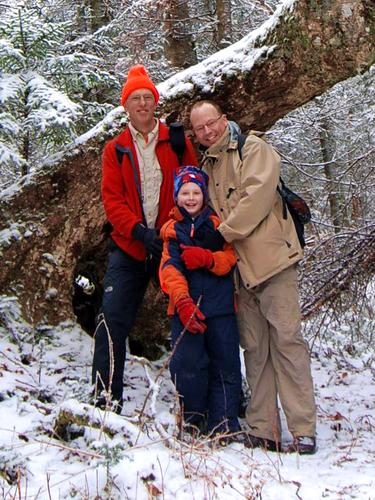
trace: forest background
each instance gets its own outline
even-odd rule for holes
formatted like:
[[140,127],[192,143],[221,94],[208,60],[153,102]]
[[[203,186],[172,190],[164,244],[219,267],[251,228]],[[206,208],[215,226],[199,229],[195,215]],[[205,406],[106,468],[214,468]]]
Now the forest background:
[[[2,254],[10,261],[8,250],[27,238],[33,227],[19,219],[17,211],[12,214],[13,199],[29,202],[23,195],[25,188],[58,161],[86,135],[94,137],[99,123],[118,120],[118,102],[121,88],[129,65],[139,62],[146,66],[155,82],[164,82],[212,56],[222,49],[228,50],[250,32],[261,29],[280,7],[277,2],[237,0],[195,1],[93,1],[1,2],[0,27],[0,174],[1,200],[4,208],[0,239]],[[301,288],[305,335],[315,356],[330,365],[332,356],[342,372],[366,373],[365,386],[372,392],[374,385],[374,176],[374,67],[369,64],[354,77],[339,83],[302,106],[284,115],[279,109],[275,114],[282,117],[266,128],[267,138],[282,154],[284,180],[307,199],[312,210],[313,222],[307,228],[306,256],[301,267]],[[99,245],[89,249],[81,248],[70,272],[69,305],[62,308],[69,325],[52,327],[44,317],[33,316],[27,308],[30,296],[23,303],[20,298],[30,285],[18,268],[26,268],[25,251],[16,250],[8,267],[0,308],[3,362],[1,372],[5,386],[1,391],[0,406],[17,400],[15,417],[23,400],[16,388],[18,381],[7,377],[28,365],[34,382],[28,381],[33,406],[43,405],[49,420],[41,425],[40,433],[71,426],[80,427],[78,440],[82,439],[82,428],[94,422],[91,414],[85,422],[76,422],[78,402],[86,402],[87,394],[74,388],[71,395],[76,402],[69,418],[62,425],[59,419],[61,398],[49,395],[50,385],[41,383],[41,373],[47,349],[58,352],[56,337],[64,334],[67,345],[74,339],[85,345],[80,353],[87,364],[69,382],[87,380],[90,350],[73,319],[77,316],[82,329],[92,334],[92,325],[85,316],[88,308],[97,306],[101,293],[94,304],[88,300],[76,304],[77,282],[82,275],[95,284],[99,292],[105,257],[95,258]],[[155,362],[151,369],[156,370],[167,349],[168,328],[163,319],[163,298],[151,289],[148,308],[153,311],[152,325],[141,323],[137,329],[146,331],[146,338],[134,339],[132,352]],[[63,497],[77,490],[83,499],[95,493],[113,499],[118,486],[124,492],[128,486],[126,481],[117,486],[110,467],[124,460],[122,447],[109,437],[98,456],[91,456],[98,470],[105,470],[95,487],[81,483],[58,490]],[[4,442],[7,453],[0,468],[4,498],[27,497],[26,484],[34,488],[31,499],[38,496],[25,455],[6,438]],[[138,481],[149,495],[173,495],[170,491],[146,473]],[[54,274],[55,249],[42,247],[38,274]],[[36,301],[48,310],[60,291],[47,285]],[[196,475],[204,486],[205,494],[196,498],[226,498],[203,475]],[[349,420],[333,410],[326,418],[333,420],[335,430]],[[264,486],[258,477],[254,483],[248,483],[254,499]],[[374,427],[374,405],[369,419],[359,418],[367,430]],[[93,454],[93,438],[85,436],[84,450]],[[135,406],[142,407],[146,392],[134,395]],[[152,338],[149,333],[160,322],[160,332]],[[65,441],[82,444],[64,431]],[[157,436],[167,439],[155,422]],[[41,498],[55,495],[44,488]],[[231,104],[230,94],[226,103],[230,119]],[[353,435],[354,424],[350,421],[347,431]],[[70,372],[74,363],[79,363],[77,358],[68,362]],[[163,424],[169,432],[172,424],[169,420]],[[70,393],[64,385],[64,399]],[[339,384],[348,376],[340,375]],[[294,2],[282,2],[291,8]],[[95,182],[101,183],[99,171]],[[76,223],[70,214],[70,225]],[[168,393],[173,403],[171,386]],[[86,176],[82,171],[82,187]],[[54,224],[63,225],[57,218]]]

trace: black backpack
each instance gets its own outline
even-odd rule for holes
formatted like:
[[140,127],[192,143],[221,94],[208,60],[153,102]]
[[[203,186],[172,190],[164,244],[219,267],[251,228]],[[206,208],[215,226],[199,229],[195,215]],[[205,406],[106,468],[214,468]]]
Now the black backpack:
[[[306,244],[304,236],[304,225],[311,221],[311,213],[309,207],[304,199],[289,188],[286,185],[282,178],[280,176],[280,185],[277,186],[277,190],[282,199],[283,205],[283,217],[286,221],[289,212],[293,220],[298,238],[302,249]],[[246,140],[246,135],[240,134],[238,138],[238,151],[241,161],[242,159],[242,149]]]

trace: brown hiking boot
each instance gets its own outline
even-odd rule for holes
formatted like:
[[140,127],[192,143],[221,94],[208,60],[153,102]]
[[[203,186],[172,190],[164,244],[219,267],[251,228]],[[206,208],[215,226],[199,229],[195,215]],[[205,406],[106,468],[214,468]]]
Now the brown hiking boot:
[[306,455],[313,454],[317,451],[316,442],[316,438],[308,436],[295,436],[293,442],[288,449],[289,452],[296,452],[302,455]]
[[281,452],[281,443],[265,438],[258,437],[250,434],[246,433],[245,438],[243,442],[246,448],[255,448],[260,447],[267,451],[277,452]]

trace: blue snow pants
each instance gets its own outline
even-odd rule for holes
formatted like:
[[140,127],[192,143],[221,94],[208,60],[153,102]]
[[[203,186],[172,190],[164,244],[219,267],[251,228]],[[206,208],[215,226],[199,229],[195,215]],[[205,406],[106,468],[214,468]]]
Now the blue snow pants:
[[138,261],[125,253],[113,244],[111,244],[108,260],[108,265],[104,281],[104,289],[102,307],[98,317],[98,324],[95,335],[95,344],[92,371],[92,382],[99,394],[102,389],[111,390],[113,399],[122,402],[123,386],[123,376],[126,354],[126,340],[135,321],[137,310],[143,299],[148,284],[158,266],[157,261],[153,267],[146,262]]
[[201,431],[207,418],[207,426],[203,431],[210,433],[237,432],[240,428],[238,420],[238,413],[241,384],[240,357],[239,352],[239,334],[235,314],[206,318],[207,330],[202,334],[193,334],[187,331],[179,338],[183,328],[178,316],[174,315],[172,319],[172,348],[178,343],[170,363],[170,370],[173,381],[179,394],[185,422],[197,426]]

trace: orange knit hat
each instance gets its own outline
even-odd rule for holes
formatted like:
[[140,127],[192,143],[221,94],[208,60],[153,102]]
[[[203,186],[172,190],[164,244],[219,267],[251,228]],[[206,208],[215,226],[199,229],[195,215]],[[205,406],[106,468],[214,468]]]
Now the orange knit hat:
[[157,103],[159,99],[159,93],[143,65],[137,64],[129,69],[127,78],[126,82],[123,87],[122,91],[121,100],[121,105],[124,106],[128,97],[132,92],[136,90],[145,88],[150,90],[153,94],[155,98],[155,103]]

